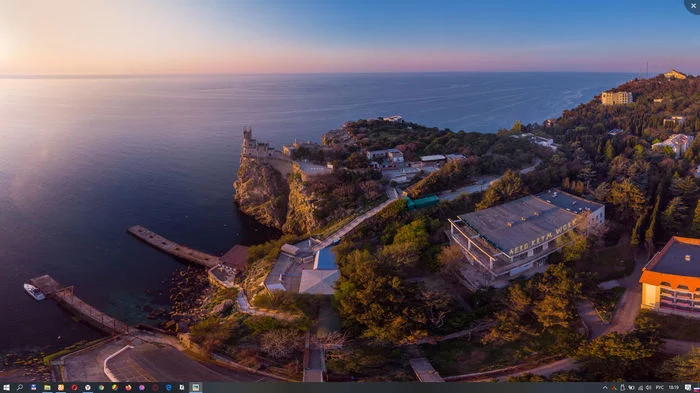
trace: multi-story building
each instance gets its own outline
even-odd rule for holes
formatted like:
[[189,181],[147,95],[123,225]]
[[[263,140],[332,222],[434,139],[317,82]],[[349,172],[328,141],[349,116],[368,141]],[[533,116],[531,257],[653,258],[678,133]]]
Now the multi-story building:
[[689,135],[681,134],[672,134],[669,138],[662,142],[656,143],[652,145],[652,148],[663,148],[668,145],[673,151],[676,155],[676,158],[678,158],[685,153],[685,152],[692,143],[695,137]]
[[601,95],[601,101],[603,105],[615,105],[628,104],[633,102],[633,98],[632,93],[628,92],[603,92]]
[[400,164],[404,162],[404,156],[402,152],[398,149],[392,148],[393,149],[379,150],[367,151],[367,158],[371,161],[379,163],[387,161],[390,166],[394,166]]
[[671,116],[664,118],[663,123],[664,126],[673,126],[680,125],[684,124],[686,120],[686,116],[677,115],[673,115],[675,116]]
[[663,75],[668,79],[678,79],[683,80],[687,78],[687,75],[673,69]]
[[[491,280],[517,275],[530,269],[544,264],[548,256],[562,247],[562,243],[559,238],[575,228],[586,229],[593,225],[602,224],[606,218],[603,205],[554,189],[536,196],[529,196],[494,207],[458,216],[457,220],[450,219],[450,241],[459,245],[462,249],[470,264],[480,267],[482,271],[487,272]],[[582,221],[582,217],[589,217],[587,222]]]
[[700,239],[679,237],[673,236],[662,250],[655,255],[643,269],[640,281],[642,285],[642,298],[641,305],[642,309],[648,309],[663,313],[682,315],[700,319]]

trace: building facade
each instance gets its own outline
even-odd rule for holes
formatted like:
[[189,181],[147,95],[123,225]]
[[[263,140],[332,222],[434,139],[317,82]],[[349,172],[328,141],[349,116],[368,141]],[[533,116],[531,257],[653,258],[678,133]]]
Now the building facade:
[[668,79],[676,79],[683,80],[687,78],[687,75],[673,69],[672,70],[664,74],[664,76]]
[[677,237],[673,236],[661,251],[656,254],[643,269],[640,281],[642,285],[642,295],[641,308],[663,313],[680,315],[700,319],[700,239]]
[[684,124],[686,120],[686,116],[674,115],[676,116],[672,116],[665,118],[664,117],[663,124],[665,126],[673,126],[680,125]]
[[652,145],[652,148],[663,148],[667,146],[671,148],[675,154],[677,158],[681,157],[692,143],[695,138],[691,136],[683,134],[672,134],[669,138],[662,142],[656,143]]
[[[544,264],[548,256],[562,248],[561,236],[575,229],[586,229],[593,225],[603,224],[605,219],[604,205],[553,189],[535,196],[529,196],[494,207],[458,216],[457,220],[450,219],[450,241],[460,246],[470,264],[480,267],[482,271],[487,272],[493,280],[501,278],[515,276]],[[582,220],[587,216],[587,221]]]
[[603,105],[617,105],[628,104],[633,102],[633,98],[632,93],[628,92],[603,92],[601,95],[601,101]]
[[242,147],[242,156],[251,157],[263,158],[268,157],[273,157],[277,151],[269,145],[269,143],[260,142],[253,138],[252,133],[252,128],[244,127],[243,132],[244,137]]

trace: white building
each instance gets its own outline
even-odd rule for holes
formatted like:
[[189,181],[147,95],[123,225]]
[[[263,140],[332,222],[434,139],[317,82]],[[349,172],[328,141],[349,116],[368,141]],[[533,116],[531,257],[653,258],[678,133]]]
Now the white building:
[[614,129],[609,131],[608,134],[612,136],[616,136],[625,132],[625,130],[617,128]]
[[403,121],[402,116],[396,115],[391,115],[393,116],[385,117],[381,117],[382,120],[387,122],[398,123],[402,123]]
[[676,155],[676,158],[680,158],[684,154],[687,149],[692,143],[695,138],[691,136],[683,134],[672,134],[669,138],[662,142],[656,143],[652,145],[652,148],[663,148],[668,145],[673,150]]

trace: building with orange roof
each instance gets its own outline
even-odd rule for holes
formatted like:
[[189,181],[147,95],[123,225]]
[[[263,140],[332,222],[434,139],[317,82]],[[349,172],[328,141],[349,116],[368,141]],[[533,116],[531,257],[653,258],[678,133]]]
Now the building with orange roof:
[[640,281],[642,285],[642,308],[664,313],[681,315],[700,319],[700,239],[673,236],[662,250],[655,255],[643,269]]

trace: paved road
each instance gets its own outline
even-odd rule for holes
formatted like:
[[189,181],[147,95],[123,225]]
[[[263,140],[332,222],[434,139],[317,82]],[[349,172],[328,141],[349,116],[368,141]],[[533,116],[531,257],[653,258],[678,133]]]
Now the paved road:
[[592,339],[602,336],[607,332],[609,325],[601,320],[592,303],[586,300],[578,303],[577,306],[578,312],[582,319],[588,327],[589,331],[589,338]]
[[[106,381],[110,380],[105,371],[105,359],[109,370],[120,381],[161,381],[165,380],[176,381],[192,380],[201,381],[236,381],[245,382],[274,381],[274,379],[243,370],[225,368],[207,363],[202,363],[189,357],[171,345],[166,344],[167,339],[160,343],[146,342],[139,338],[126,336],[108,340],[83,350],[72,353],[61,358],[63,364],[61,377],[62,381]],[[109,357],[128,346],[134,347],[125,350],[108,360]]]
[[389,204],[400,197],[394,188],[387,188],[387,194],[389,199],[380,205],[375,207],[372,209],[357,217],[353,220],[328,237],[322,242],[313,247],[314,251],[316,251],[330,246],[335,241],[341,238],[367,219],[372,217],[375,215]]
[[568,358],[547,364],[525,371],[514,373],[497,378],[498,380],[503,381],[510,377],[515,377],[527,373],[549,377],[554,374],[559,372],[577,369],[577,365],[574,359]]
[[[483,177],[479,177],[476,184],[463,187],[451,192],[444,192],[438,195],[439,199],[445,201],[451,201],[463,195],[467,195],[472,194],[486,190],[490,185],[502,178],[502,176],[494,177],[496,176],[485,176]],[[519,171],[522,174],[526,174],[535,170],[537,166],[541,163],[541,159],[536,158],[534,165],[530,166]]]
[[669,339],[664,339],[660,351],[667,354],[676,355],[681,355],[689,352],[695,347],[700,347],[700,342],[693,342],[677,340]]
[[108,360],[106,366],[119,382],[150,381],[228,381],[249,382],[265,380],[269,381],[273,379],[242,370],[234,371],[218,367],[213,368],[209,365],[205,365],[189,357],[172,347],[160,344],[144,343],[127,349],[121,352],[116,356]]
[[115,340],[103,341],[102,343],[67,355],[61,358],[63,365],[61,369],[61,377],[63,381],[73,381],[77,382],[92,381],[107,381],[109,380],[103,369],[104,360],[112,354],[125,346],[130,344],[131,340],[123,338],[118,338]]

